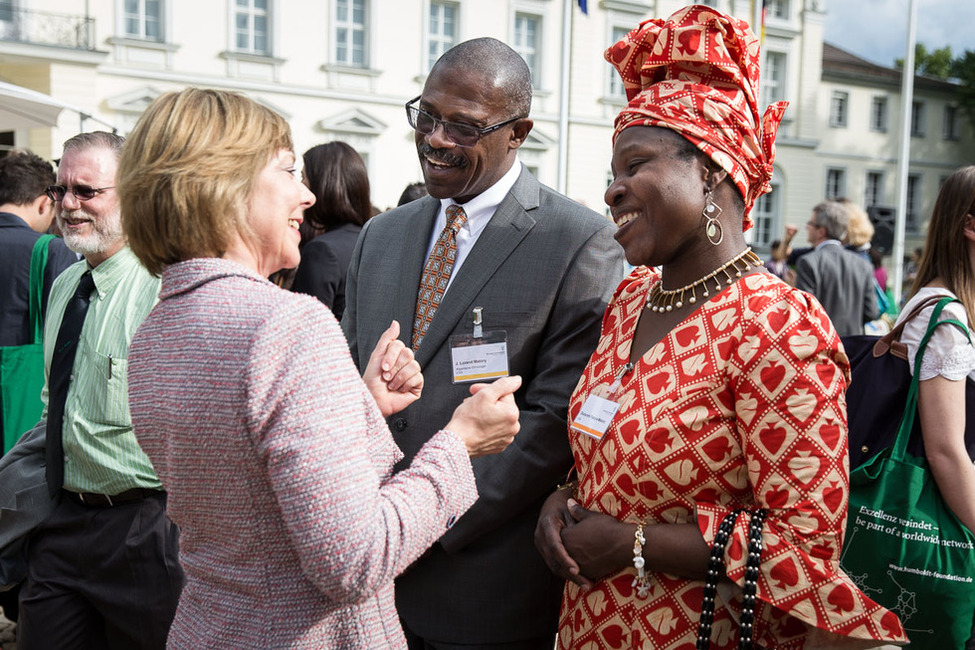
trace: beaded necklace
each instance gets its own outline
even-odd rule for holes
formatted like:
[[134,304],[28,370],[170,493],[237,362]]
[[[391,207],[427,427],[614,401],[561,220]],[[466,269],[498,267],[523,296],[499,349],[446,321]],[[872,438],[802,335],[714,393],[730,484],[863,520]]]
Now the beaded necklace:
[[645,307],[654,312],[669,312],[683,307],[685,303],[685,294],[690,293],[687,303],[692,304],[696,303],[696,293],[699,287],[703,287],[702,297],[706,298],[711,296],[706,283],[711,279],[715,279],[715,292],[722,290],[721,280],[715,277],[723,273],[728,286],[753,267],[761,266],[763,262],[753,251],[750,246],[726,263],[698,280],[679,289],[669,290],[662,289],[662,281],[657,283],[649,292]]

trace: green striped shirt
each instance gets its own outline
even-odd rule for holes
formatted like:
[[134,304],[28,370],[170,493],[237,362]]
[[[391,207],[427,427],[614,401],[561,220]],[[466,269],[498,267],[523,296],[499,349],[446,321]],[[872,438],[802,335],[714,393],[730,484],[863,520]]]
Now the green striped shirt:
[[[63,427],[64,469],[64,488],[71,491],[116,494],[132,488],[160,488],[161,484],[148,458],[142,451],[132,431],[127,388],[127,361],[129,344],[136,330],[157,301],[160,281],[149,274],[127,246],[92,270],[95,287],[80,338],[66,401]],[[53,351],[66,305],[73,295],[83,273],[90,268],[84,260],[67,268],[57,279],[51,289],[44,333],[45,375],[49,376]],[[47,418],[48,386],[46,381],[42,396]]]

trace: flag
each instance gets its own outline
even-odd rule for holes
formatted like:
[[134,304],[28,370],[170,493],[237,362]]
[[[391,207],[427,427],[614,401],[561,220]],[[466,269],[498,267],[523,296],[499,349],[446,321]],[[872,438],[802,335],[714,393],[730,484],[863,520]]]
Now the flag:
[[766,21],[768,0],[762,0],[761,11],[760,29],[759,40],[760,44],[764,44],[766,32],[765,33],[766,25]]
[[587,0],[577,0],[579,6],[584,14],[588,15],[587,6]]

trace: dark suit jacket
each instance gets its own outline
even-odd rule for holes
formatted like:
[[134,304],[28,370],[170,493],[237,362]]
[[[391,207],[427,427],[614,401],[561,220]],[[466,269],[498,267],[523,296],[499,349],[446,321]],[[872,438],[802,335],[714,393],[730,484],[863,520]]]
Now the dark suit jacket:
[[[30,228],[22,219],[11,213],[0,212],[0,346],[15,346],[30,343],[32,334],[28,317],[30,259],[33,247],[40,234]],[[78,257],[68,249],[60,238],[51,241],[48,246],[48,260],[43,280],[42,312],[46,311],[47,297],[54,280],[64,269],[78,261]]]
[[347,274],[352,255],[361,227],[357,225],[346,223],[311,240],[302,248],[300,261],[291,289],[296,292],[312,295],[329,307],[337,319],[341,319],[344,312],[346,300],[345,291]]
[[862,334],[864,323],[880,317],[875,291],[872,265],[861,255],[847,250],[840,245],[829,244],[821,247],[799,258],[796,264],[796,287],[813,294],[824,307],[840,336]]
[[[397,469],[403,469],[432,434],[447,423],[455,407],[469,394],[468,384],[452,384],[448,336],[472,333],[472,308],[483,307],[484,332],[506,329],[510,372],[524,377],[516,398],[521,411],[521,431],[503,454],[473,460],[480,499],[430,551],[397,580],[397,609],[409,629],[425,638],[457,643],[497,643],[555,633],[562,583],[550,573],[533,545],[533,533],[541,503],[571,467],[566,421],[568,400],[596,343],[604,307],[623,274],[622,250],[612,238],[615,228],[608,220],[542,185],[524,168],[456,274],[415,356],[426,378],[421,400],[389,418],[390,427],[406,458]],[[401,322],[401,339],[409,345],[420,278],[440,201],[426,197],[369,220],[361,233],[349,271],[346,312],[342,323],[355,361],[363,369],[380,336],[394,318]]]

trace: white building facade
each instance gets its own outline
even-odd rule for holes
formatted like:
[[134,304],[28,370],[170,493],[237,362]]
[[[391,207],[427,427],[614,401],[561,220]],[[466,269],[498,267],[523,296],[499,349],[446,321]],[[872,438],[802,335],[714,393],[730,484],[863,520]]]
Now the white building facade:
[[[625,100],[616,73],[602,57],[604,49],[644,19],[669,15],[684,4],[675,0],[589,0],[587,16],[576,7],[576,0],[83,0],[0,0],[0,80],[42,92],[95,118],[81,121],[77,112],[63,111],[56,127],[7,130],[0,119],[0,147],[28,147],[43,156],[58,157],[62,141],[79,131],[116,126],[124,136],[154,96],[191,85],[237,90],[282,113],[291,123],[297,152],[328,140],[346,140],[364,156],[370,173],[375,206],[393,206],[405,185],[422,179],[403,103],[420,94],[428,69],[441,53],[462,40],[489,35],[504,41],[521,53],[532,68],[535,90],[532,115],[536,125],[519,158],[545,183],[556,188],[559,178],[560,110],[563,63],[569,65],[566,194],[600,211],[609,180],[612,122]],[[857,69],[822,41],[826,4],[821,0],[771,0],[767,6],[764,44],[762,104],[786,98],[791,104],[779,133],[773,193],[758,202],[752,239],[760,250],[781,234],[785,222],[804,224],[813,205],[829,195],[845,195],[861,205],[895,204],[899,73],[875,66]],[[941,178],[970,160],[974,133],[956,106],[951,84],[918,82],[914,98],[923,105],[912,147],[909,233],[920,236]],[[752,0],[712,0],[705,3],[750,21],[755,12]],[[563,15],[571,15],[569,61],[563,61]]]

